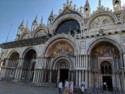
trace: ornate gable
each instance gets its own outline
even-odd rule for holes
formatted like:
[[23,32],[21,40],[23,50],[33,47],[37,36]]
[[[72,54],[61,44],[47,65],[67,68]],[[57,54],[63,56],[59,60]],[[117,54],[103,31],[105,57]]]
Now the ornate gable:
[[107,25],[112,24],[114,23],[112,18],[108,16],[104,15],[100,16],[99,16],[94,19],[90,24],[90,28],[98,27]]

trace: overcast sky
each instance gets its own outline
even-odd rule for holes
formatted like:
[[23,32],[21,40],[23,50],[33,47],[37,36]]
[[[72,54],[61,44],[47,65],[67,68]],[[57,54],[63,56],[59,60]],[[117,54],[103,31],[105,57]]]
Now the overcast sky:
[[[0,0],[0,44],[6,42],[8,31],[9,33],[10,25],[11,27],[11,28],[9,36],[7,41],[14,41],[18,30],[18,27],[23,19],[24,19],[26,25],[27,20],[29,23],[29,28],[31,28],[31,25],[36,15],[38,16],[38,21],[39,23],[42,15],[44,19],[44,24],[47,24],[47,20],[49,15],[50,15],[52,9],[53,9],[55,14],[58,14],[59,9],[63,9],[63,3],[67,2],[65,1],[67,0]],[[98,0],[89,0],[90,5],[91,7],[91,11],[96,10],[98,5]],[[73,4],[76,4],[77,8],[81,7],[79,6],[84,6],[85,2],[85,0],[72,0]],[[102,5],[103,5],[112,9],[112,0],[102,0]],[[122,6],[125,2],[125,0],[122,0]],[[12,23],[12,27],[11,25]]]

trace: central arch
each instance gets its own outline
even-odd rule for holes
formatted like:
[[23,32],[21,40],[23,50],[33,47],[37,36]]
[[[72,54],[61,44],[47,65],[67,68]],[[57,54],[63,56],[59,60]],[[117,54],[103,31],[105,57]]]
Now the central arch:
[[71,60],[68,55],[59,55],[61,56],[57,56],[52,62],[51,68],[52,67],[51,69],[53,70],[52,75],[52,82],[54,83],[58,83],[60,80],[64,83],[65,80],[71,80],[74,78],[72,77],[71,76],[71,70],[73,70],[74,69],[73,64]]
[[57,61],[56,65],[58,72],[58,77],[57,82],[62,81],[64,84],[65,80],[68,80],[69,78],[69,66],[70,66],[67,60],[63,59],[61,59]]

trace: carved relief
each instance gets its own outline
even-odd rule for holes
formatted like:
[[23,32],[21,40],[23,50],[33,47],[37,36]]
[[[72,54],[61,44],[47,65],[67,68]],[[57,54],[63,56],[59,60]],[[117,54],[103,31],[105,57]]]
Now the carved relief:
[[103,25],[112,24],[113,22],[112,18],[108,16],[101,16],[97,17],[91,22],[90,27],[91,28],[95,27],[99,27]]
[[59,41],[53,44],[52,45],[49,49],[47,54],[49,54],[47,55],[53,57],[59,55],[60,54],[64,54],[73,55],[74,54],[74,50],[72,46],[68,43],[65,41]]

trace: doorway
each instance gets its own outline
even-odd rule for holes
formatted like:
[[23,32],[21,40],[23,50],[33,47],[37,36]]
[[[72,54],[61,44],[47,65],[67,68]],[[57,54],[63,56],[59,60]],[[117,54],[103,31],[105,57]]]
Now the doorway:
[[67,69],[60,69],[60,82],[61,80],[63,82],[63,86],[66,79],[67,81],[68,79],[68,74],[69,70]]
[[113,91],[112,82],[112,76],[103,76],[103,90],[106,91]]

